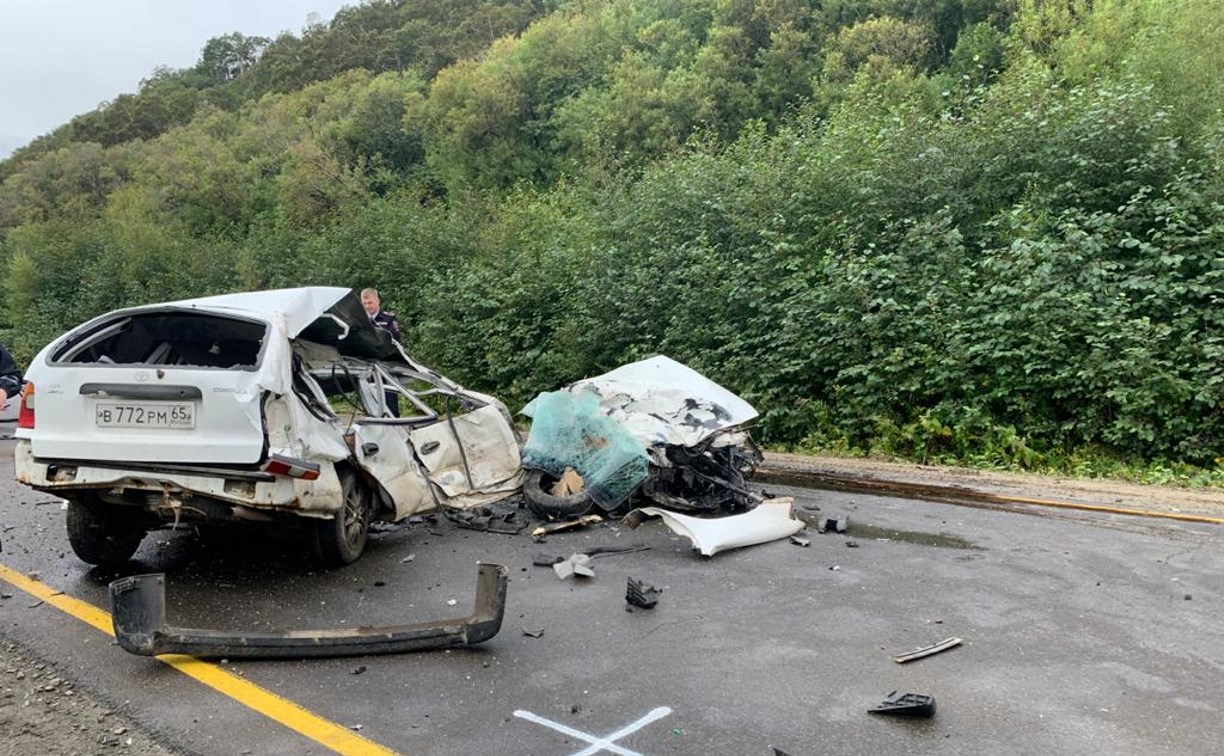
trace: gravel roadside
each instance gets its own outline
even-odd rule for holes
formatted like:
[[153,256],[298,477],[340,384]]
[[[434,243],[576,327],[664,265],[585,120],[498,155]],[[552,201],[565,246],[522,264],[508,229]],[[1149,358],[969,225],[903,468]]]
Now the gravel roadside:
[[46,662],[37,659],[12,643],[0,642],[0,754],[7,756],[78,756],[125,753],[159,756],[172,756],[178,752],[166,749],[149,733],[133,723],[130,719],[87,692],[75,687],[71,679]]

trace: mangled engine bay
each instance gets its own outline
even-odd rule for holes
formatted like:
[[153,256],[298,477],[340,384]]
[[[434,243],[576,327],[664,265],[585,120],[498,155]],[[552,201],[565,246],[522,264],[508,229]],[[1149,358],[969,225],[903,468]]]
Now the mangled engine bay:
[[[523,465],[528,471],[524,495],[537,515],[548,517],[569,516],[584,508],[583,499],[607,513],[623,509],[635,495],[677,512],[707,516],[740,513],[753,508],[762,498],[749,491],[745,482],[762,457],[745,428],[758,416],[750,404],[693,370],[665,356],[656,356],[569,386],[565,390],[541,394],[522,410],[533,419],[531,433],[523,451]],[[583,490],[559,497],[546,490],[552,479],[562,480],[570,469],[582,479]],[[544,495],[535,489],[537,479]]]

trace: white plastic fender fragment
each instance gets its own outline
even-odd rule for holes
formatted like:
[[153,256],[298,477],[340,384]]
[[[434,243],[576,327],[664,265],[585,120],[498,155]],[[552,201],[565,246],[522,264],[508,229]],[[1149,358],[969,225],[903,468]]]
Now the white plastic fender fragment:
[[635,514],[659,516],[670,529],[679,535],[689,538],[693,545],[703,556],[711,556],[721,551],[783,539],[802,530],[806,523],[793,516],[793,497],[782,497],[766,500],[747,513],[717,518],[701,518],[680,514],[656,507],[639,508],[625,518],[632,524]]

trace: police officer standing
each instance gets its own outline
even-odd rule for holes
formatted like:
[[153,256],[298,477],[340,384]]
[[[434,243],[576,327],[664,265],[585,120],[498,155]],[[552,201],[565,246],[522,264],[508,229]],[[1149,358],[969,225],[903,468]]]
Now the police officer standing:
[[372,321],[375,325],[388,331],[397,342],[401,342],[401,327],[396,315],[392,312],[381,309],[381,303],[378,291],[373,288],[366,288],[361,291],[360,296],[363,307]]
[[[401,341],[401,327],[396,315],[392,312],[381,309],[381,303],[378,291],[373,288],[366,288],[361,291],[360,296],[363,307],[374,325],[389,332],[397,343]],[[388,390],[385,394],[388,408],[392,417],[399,417],[398,396],[396,392]]]

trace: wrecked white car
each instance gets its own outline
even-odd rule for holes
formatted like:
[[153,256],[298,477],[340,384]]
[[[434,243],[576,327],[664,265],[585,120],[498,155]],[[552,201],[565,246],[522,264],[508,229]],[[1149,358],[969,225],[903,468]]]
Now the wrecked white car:
[[523,452],[523,496],[534,514],[547,519],[571,518],[594,508],[608,513],[623,510],[633,497],[645,498],[671,510],[704,516],[728,515],[753,509],[762,498],[748,490],[747,479],[762,458],[747,429],[759,414],[749,403],[690,368],[665,356],[655,356],[571,385],[564,390],[540,394],[521,411],[532,418],[532,428]]
[[520,483],[519,449],[505,406],[489,396],[467,390],[413,360],[385,331],[372,325],[355,294],[346,288],[310,287],[224,295],[119,310],[91,320],[47,345],[31,362],[19,407],[15,472],[22,483],[67,499],[67,531],[74,552],[87,563],[109,566],[131,558],[148,529],[170,524],[277,523],[304,526],[321,561],[334,566],[351,563],[362,554],[371,520],[395,521],[438,507],[472,508],[517,493]]

